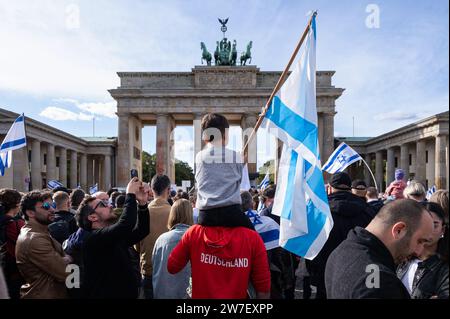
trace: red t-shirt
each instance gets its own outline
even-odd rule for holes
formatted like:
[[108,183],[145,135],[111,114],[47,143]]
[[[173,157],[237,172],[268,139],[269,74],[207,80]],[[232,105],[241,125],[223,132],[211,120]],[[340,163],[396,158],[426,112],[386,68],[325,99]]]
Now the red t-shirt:
[[190,260],[192,275],[192,298],[213,299],[246,299],[248,285],[250,281],[257,292],[268,293],[270,289],[270,275],[267,255],[263,241],[257,232],[243,227],[206,227],[194,224],[184,235],[179,243],[170,254],[168,261],[168,271],[173,274],[179,272]]

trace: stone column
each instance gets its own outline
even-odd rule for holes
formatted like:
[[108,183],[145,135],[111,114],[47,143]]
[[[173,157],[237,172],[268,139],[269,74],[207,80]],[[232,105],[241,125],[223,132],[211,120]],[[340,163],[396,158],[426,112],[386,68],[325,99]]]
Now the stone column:
[[77,169],[78,165],[77,156],[77,152],[73,150],[71,151],[70,170],[70,188],[74,189],[77,188],[78,184],[77,175],[78,177]]
[[196,171],[196,162],[195,164],[196,155],[200,152],[204,145],[201,132],[201,126],[202,114],[197,112],[194,116],[193,124],[194,130],[194,174]]
[[35,139],[32,142],[31,175],[32,189],[34,190],[41,189],[42,187],[41,161],[41,143],[40,141]]
[[389,185],[395,178],[395,151],[394,147],[390,147],[387,151],[387,162],[386,185]]
[[69,186],[67,184],[67,149],[63,147],[62,146],[59,150],[59,155],[60,153],[59,160],[59,180],[65,187]]
[[[366,165],[365,167],[364,174],[364,180],[366,184],[367,185],[369,186],[373,184],[372,177],[370,172]],[[370,155],[369,153],[364,155],[364,159],[367,164],[370,168],[371,162],[371,153]]]
[[324,128],[323,113],[319,113],[318,116],[318,135],[319,145],[319,149],[321,160],[322,163],[326,163],[324,162],[329,158],[324,158],[324,150],[323,146],[324,142],[323,136],[324,138]]
[[174,120],[170,115],[168,119],[169,125],[169,130],[168,134],[169,138],[168,167],[167,174],[172,183],[175,183],[175,150],[174,146],[175,140],[175,136],[174,131],[176,127],[176,124]]
[[[248,146],[246,155],[248,158],[248,170],[249,174],[257,173],[257,137],[256,134]],[[254,127],[255,127],[257,120],[257,115],[247,114],[249,115],[244,115],[241,121],[241,125],[243,141],[243,146],[244,146],[251,134]]]
[[447,185],[446,167],[447,163],[446,154],[446,144],[447,144],[445,135],[437,135],[435,142],[435,181],[436,189],[445,189]]
[[118,129],[117,164],[116,163],[117,181],[119,187],[125,187],[128,183],[130,179],[129,177],[131,166],[131,152],[130,145],[132,136],[130,136],[129,127],[129,114],[119,114],[118,125]]
[[93,160],[92,156],[88,155],[87,158],[87,188],[93,185]]
[[418,140],[416,144],[416,162],[415,175],[415,179],[421,183],[425,186],[426,186],[426,141],[424,140]]
[[382,192],[383,188],[383,179],[384,175],[383,168],[383,151],[377,151],[376,154],[376,164],[375,171],[376,169],[375,176],[379,192]]
[[95,184],[97,183],[100,190],[102,187],[100,177],[101,166],[100,163],[100,159],[97,155],[94,159],[94,180],[93,184]]
[[106,191],[110,189],[111,187],[111,157],[110,155],[106,155],[104,156],[103,167],[103,183]]
[[156,133],[156,174],[168,174],[169,164],[169,118],[168,114],[157,114]]
[[13,187],[18,191],[29,192],[27,180],[29,175],[28,156],[28,147],[24,147],[13,151],[13,160],[12,164],[13,176]]
[[84,152],[80,157],[80,185],[82,189],[87,189],[87,156]]
[[401,145],[400,154],[400,167],[404,170],[405,174],[405,179],[408,180],[409,178],[409,148],[407,143]]
[[56,162],[55,151],[55,147],[54,145],[49,143],[48,145],[47,143],[47,153],[46,158],[47,156],[46,166],[46,170],[47,182],[51,180],[55,180],[56,178]]
[[334,113],[324,113],[323,118],[323,154],[322,161],[325,162],[328,160],[329,156],[333,153],[334,149]]

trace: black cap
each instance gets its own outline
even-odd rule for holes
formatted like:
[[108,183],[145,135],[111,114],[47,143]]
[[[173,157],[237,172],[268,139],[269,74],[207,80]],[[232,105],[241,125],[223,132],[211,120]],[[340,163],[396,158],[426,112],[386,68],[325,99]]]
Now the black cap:
[[334,174],[331,179],[330,184],[333,188],[340,190],[350,190],[352,185],[352,182],[350,177],[347,173],[343,172],[339,172],[339,173]]
[[367,184],[363,180],[357,179],[358,180],[354,180],[351,185],[352,188],[355,189],[365,190],[367,188]]

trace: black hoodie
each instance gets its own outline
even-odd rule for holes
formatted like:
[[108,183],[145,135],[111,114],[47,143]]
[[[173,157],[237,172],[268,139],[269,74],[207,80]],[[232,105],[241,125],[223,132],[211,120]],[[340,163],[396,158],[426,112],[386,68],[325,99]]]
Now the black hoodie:
[[[393,257],[385,245],[378,238],[368,231],[360,227],[357,227],[349,233],[348,238],[337,247],[330,255],[326,266],[325,279],[327,297],[331,299],[359,299],[366,298],[389,299],[409,299],[409,293],[396,275],[396,267]],[[376,286],[377,282],[377,278],[379,278],[378,287]]]

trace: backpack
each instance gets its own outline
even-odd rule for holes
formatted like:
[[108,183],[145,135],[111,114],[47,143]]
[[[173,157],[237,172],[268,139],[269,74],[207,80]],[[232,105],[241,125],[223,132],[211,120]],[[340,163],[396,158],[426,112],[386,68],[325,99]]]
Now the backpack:
[[48,229],[51,236],[61,244],[72,234],[71,225],[70,225],[73,221],[75,217],[71,214],[66,214],[62,215],[59,215],[55,218],[54,222],[48,225]]

